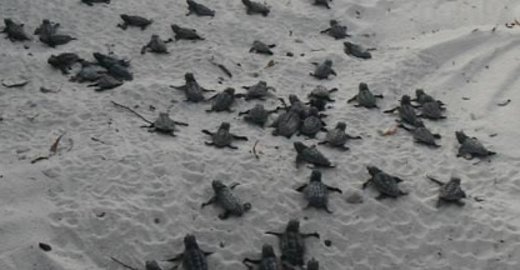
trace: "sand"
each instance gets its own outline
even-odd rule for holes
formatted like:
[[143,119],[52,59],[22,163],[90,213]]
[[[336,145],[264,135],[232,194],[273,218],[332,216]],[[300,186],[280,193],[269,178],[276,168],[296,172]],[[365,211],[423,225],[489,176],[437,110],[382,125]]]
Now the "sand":
[[[89,7],[76,1],[55,0],[43,1],[0,1],[1,16],[24,22],[26,31],[31,34],[45,17],[62,24],[61,31],[79,39],[53,50],[36,41],[15,44],[0,38],[0,79],[27,78],[30,82],[22,88],[0,88],[0,240],[0,270],[52,269],[123,269],[108,258],[112,256],[144,270],[144,260],[169,258],[183,250],[182,239],[188,232],[196,235],[201,248],[215,253],[207,258],[211,269],[245,269],[241,262],[244,257],[258,257],[262,243],[278,244],[274,237],[262,234],[267,230],[282,231],[290,218],[300,219],[303,232],[319,231],[321,240],[309,239],[307,259],[316,258],[323,269],[443,269],[518,269],[520,264],[520,176],[519,113],[520,27],[507,28],[503,25],[520,17],[520,3],[506,0],[445,1],[396,0],[392,1],[333,1],[331,10],[313,6],[311,0],[267,2],[273,8],[268,17],[247,15],[240,1],[200,1],[217,11],[215,18],[185,16],[187,5],[181,0],[118,1]],[[338,120],[347,121],[347,131],[364,139],[348,143],[349,153],[318,146],[339,167],[322,171],[324,182],[343,189],[344,195],[331,194],[330,204],[333,215],[315,209],[303,210],[307,202],[293,189],[307,181],[311,170],[304,166],[295,169],[292,141],[305,139],[273,137],[270,130],[247,125],[236,113],[205,113],[210,104],[185,104],[183,94],[168,87],[183,84],[184,72],[193,72],[202,86],[218,90],[255,84],[260,78],[275,88],[281,98],[295,93],[302,98],[318,84],[339,88],[326,122],[333,127]],[[378,104],[385,109],[395,106],[400,96],[421,88],[447,104],[447,121],[426,121],[428,127],[442,135],[439,150],[415,144],[408,133],[400,129],[394,136],[381,137],[377,131],[395,126],[395,116],[346,104],[363,80],[374,92],[386,96]],[[49,55],[72,51],[89,60],[93,51],[107,52],[107,43],[116,54],[132,59],[133,80],[111,91],[98,93],[82,84],[73,83],[46,63]],[[217,216],[221,209],[211,206],[200,210],[200,204],[212,197],[211,180],[242,183],[235,189],[238,196],[253,204],[252,210],[240,218],[221,221]],[[365,167],[371,163],[405,180],[400,186],[411,194],[396,200],[375,200],[377,193],[371,188],[361,192],[361,184],[369,177]],[[181,127],[175,138],[150,133],[138,127],[146,123],[128,112],[113,106],[111,100],[134,107],[151,120],[161,111],[168,111],[174,119],[190,123],[190,127]],[[165,39],[172,37],[170,23],[196,28],[207,41],[180,41],[169,45],[170,56],[138,53],[154,32]],[[349,27],[353,42],[375,48],[373,59],[365,61],[344,55],[342,42],[320,33],[333,17]],[[427,173],[445,181],[457,175],[469,196],[464,207],[451,206],[435,209],[438,187],[424,178]],[[476,137],[499,155],[480,162],[456,158],[458,145],[453,132],[461,129]],[[215,130],[222,121],[230,121],[232,132],[250,137],[248,142],[236,142],[239,150],[209,148],[202,143],[209,138],[200,129]],[[116,28],[121,13],[138,14],[155,20],[147,30]],[[338,76],[320,82],[307,74],[313,71],[312,62],[320,62],[331,58]],[[247,53],[254,39],[277,44],[272,57]],[[31,165],[31,160],[49,153],[49,147],[63,133],[55,155]],[[348,204],[346,191],[362,193],[362,204]],[[232,80],[208,61],[212,57],[233,73]],[[256,103],[239,100],[234,109],[242,112]],[[39,241],[51,245],[53,251],[43,252],[38,246]],[[264,102],[269,109],[279,105],[275,98]],[[59,91],[55,93],[41,93],[40,86]],[[251,153],[255,140],[260,160]],[[510,98],[508,106],[496,105]],[[333,241],[330,247],[324,245],[326,239]],[[265,68],[271,59],[276,65]],[[173,265],[161,262],[165,269]],[[310,145],[319,140],[305,140]]]

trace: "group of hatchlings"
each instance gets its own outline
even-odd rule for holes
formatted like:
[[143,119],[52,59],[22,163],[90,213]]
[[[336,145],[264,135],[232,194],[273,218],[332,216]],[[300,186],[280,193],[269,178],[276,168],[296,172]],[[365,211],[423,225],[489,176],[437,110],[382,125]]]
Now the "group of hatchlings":
[[[327,132],[326,138],[319,143],[342,150],[349,150],[345,145],[348,140],[362,138],[346,134],[346,122],[338,122],[333,129],[327,130],[322,118],[326,116],[321,112],[327,109],[327,104],[334,101],[330,95],[337,90],[318,86],[308,95],[309,101],[305,104],[295,95],[289,95],[289,104],[279,97],[282,106],[269,110],[259,103],[249,110],[239,113],[247,122],[264,127],[268,121],[270,114],[282,111],[270,126],[274,128],[273,134],[289,138],[296,133],[314,138],[319,131]],[[130,62],[112,55],[95,52],[96,63],[84,60],[74,53],[63,53],[49,58],[47,63],[67,74],[76,63],[81,64],[81,70],[70,80],[80,82],[92,82],[91,86],[96,86],[98,91],[115,88],[121,85],[123,80],[133,80],[133,75],[129,70]],[[414,100],[408,95],[403,95],[398,106],[383,113],[399,112],[399,127],[411,132],[415,141],[433,147],[439,147],[435,140],[441,136],[431,132],[420,118],[435,120],[445,119],[443,103],[418,89]],[[265,232],[279,238],[281,257],[277,259],[272,246],[267,244],[263,245],[260,259],[244,259],[243,263],[251,270],[256,263],[260,270],[292,269],[296,266],[305,269],[304,255],[306,251],[304,239],[310,237],[320,238],[318,233],[300,233],[298,220],[290,220],[284,232]],[[216,92],[200,86],[192,73],[185,73],[185,85],[170,87],[185,92],[186,101],[196,103],[210,100],[212,104],[208,112],[234,111],[230,108],[237,98],[265,100],[275,89],[262,80],[251,86],[244,86],[246,93],[235,93],[235,89],[229,88],[209,98],[204,97],[204,92]],[[215,195],[207,202],[203,203],[202,207],[216,203],[225,210],[218,217],[226,220],[230,215],[241,216],[251,208],[251,204],[243,202],[231,192],[238,184],[227,186],[216,179],[211,183]],[[303,193],[309,207],[319,208],[332,213],[328,206],[328,192],[343,193],[340,189],[323,184],[321,172],[315,168],[311,174],[309,183],[303,185],[295,190]],[[397,187],[404,180],[389,174],[374,166],[368,166],[369,180],[364,183],[362,188],[372,185],[380,194],[376,199],[395,198],[408,194]],[[206,257],[212,253],[199,249],[195,236],[187,235],[184,239],[185,251],[169,261],[181,261],[185,270],[208,270]],[[462,206],[466,194],[461,188],[461,180],[454,177],[445,183],[431,177],[427,177],[441,187],[437,207],[445,203],[452,203]],[[457,156],[466,158],[485,157],[495,154],[484,147],[477,138],[467,136],[463,131],[456,131],[456,137],[460,145]],[[39,40],[51,47],[62,45],[77,39],[68,35],[56,33],[60,23],[44,20],[34,33],[39,36]],[[293,143],[297,153],[296,164],[306,162],[318,167],[335,167],[315,146],[308,146],[299,141]],[[229,122],[223,122],[216,132],[201,130],[211,138],[207,145],[237,149],[231,142],[235,140],[248,140],[248,138],[231,133]],[[168,113],[160,113],[155,122],[144,119],[150,132],[155,131],[175,136],[176,126],[189,124],[171,119]],[[349,99],[347,103],[356,102],[356,107],[378,108],[377,99],[384,96],[372,94],[366,83],[359,83],[359,94]],[[5,27],[3,31],[11,41],[32,40],[23,30],[24,24],[16,24],[12,19],[4,19]],[[150,53],[168,54],[167,45],[172,39],[164,41],[154,33],[149,43],[142,47],[141,54]],[[142,17],[122,14],[123,23],[116,25],[125,31],[130,26],[146,29],[153,21]],[[175,40],[205,40],[194,29],[184,28],[174,24],[170,26],[175,34]],[[317,67],[310,75],[321,80],[337,74],[332,68],[333,62],[328,59],[321,63],[313,63]],[[345,54],[362,59],[371,59],[371,50],[349,42],[344,42]],[[337,39],[349,37],[346,26],[342,26],[335,20],[330,20],[330,27],[320,32]],[[259,14],[267,17],[271,9],[264,4],[248,0],[242,0],[248,14]],[[192,0],[187,0],[189,14],[214,17],[215,11]],[[249,52],[273,55],[272,49],[275,45],[268,45],[256,39]],[[145,263],[146,270],[161,270],[158,263],[152,260]],[[305,267],[309,270],[319,270],[319,263],[312,258]],[[99,3],[109,4],[111,0],[80,0],[90,6]],[[330,8],[328,0],[315,0],[314,4]],[[418,116],[416,109],[422,111]]]

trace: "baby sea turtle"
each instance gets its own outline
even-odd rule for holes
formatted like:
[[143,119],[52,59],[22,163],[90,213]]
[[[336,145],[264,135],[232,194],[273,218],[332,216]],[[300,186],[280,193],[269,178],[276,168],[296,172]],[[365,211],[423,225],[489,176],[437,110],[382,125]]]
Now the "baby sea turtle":
[[60,69],[63,74],[69,74],[69,71],[73,65],[81,61],[81,59],[77,54],[73,53],[62,53],[58,55],[51,55],[47,62],[52,66],[55,68]]
[[187,98],[186,102],[187,101],[192,102],[199,102],[205,100],[205,97],[203,96],[203,92],[213,92],[216,90],[208,90],[201,87],[195,79],[193,74],[191,73],[186,73],[185,76],[185,80],[186,84],[182,86],[169,86],[171,87],[178,90],[184,91]]
[[403,180],[397,177],[392,176],[384,172],[378,168],[374,166],[367,166],[367,170],[372,177],[364,183],[362,187],[364,190],[369,184],[373,184],[376,189],[381,193],[376,199],[378,200],[389,197],[393,198],[397,198],[400,196],[407,195],[407,193],[399,189],[398,184]]
[[287,104],[283,98],[279,98],[279,99],[282,104],[283,108],[287,111],[292,110],[298,113],[298,114],[302,119],[306,118],[309,114],[311,107],[306,105],[306,104],[299,99],[296,95],[292,94],[290,94],[288,98],[289,99],[289,103],[290,105]]
[[23,41],[30,40],[30,39],[23,29],[24,28],[24,24],[16,24],[12,19],[8,18],[7,17],[4,21],[5,26],[1,33],[5,33],[6,34],[8,39],[13,42],[16,41]]
[[60,25],[59,23],[55,23],[51,21],[48,19],[44,19],[43,18],[42,23],[39,27],[35,29],[34,34],[34,35],[43,36],[48,36],[53,35],[57,33],[57,29],[61,26]]
[[461,178],[452,177],[449,182],[445,183],[438,180],[432,177],[428,176],[426,177],[440,186],[439,193],[439,198],[436,205],[437,208],[441,206],[444,203],[453,203],[463,207],[466,204],[460,200],[466,197],[466,193],[462,190],[461,185]]
[[315,145],[309,147],[305,145],[301,142],[294,142],[294,147],[297,152],[296,163],[297,168],[301,162],[305,162],[310,163],[316,166],[334,168],[335,166],[317,149]]
[[321,64],[315,63],[311,63],[316,66],[314,73],[310,73],[310,75],[318,79],[326,79],[331,75],[337,76],[336,72],[332,69],[333,62],[329,59],[327,59]]
[[159,54],[169,54],[168,50],[167,49],[166,43],[172,42],[173,40],[171,39],[164,41],[158,36],[160,35],[152,34],[151,39],[147,45],[143,46],[141,50],[141,54],[145,54],[147,50],[148,51]]
[[39,27],[35,30],[35,34],[39,36],[39,40],[43,43],[53,48],[57,46],[66,44],[71,41],[77,39],[71,36],[62,34],[57,34],[57,30],[61,24],[57,23],[54,23],[47,19],[44,19]]
[[446,119],[446,116],[442,115],[442,109],[440,104],[436,101],[431,101],[433,102],[427,102],[422,104],[421,109],[421,114],[417,116],[433,120]]
[[89,6],[93,6],[95,4],[99,3],[103,3],[110,4],[111,0],[81,0],[81,2],[88,5]]
[[275,46],[277,45],[273,44],[268,45],[260,41],[256,40],[253,43],[252,47],[250,48],[249,52],[254,52],[260,54],[261,54],[273,55],[273,51],[272,53],[271,48],[277,47]]
[[276,129],[271,134],[275,136],[281,135],[279,136],[284,136],[288,138],[292,137],[292,135],[298,131],[301,124],[300,112],[296,108],[292,108],[287,111],[279,115],[277,119],[270,125]]
[[266,110],[262,104],[257,104],[251,109],[243,112],[239,112],[239,116],[244,115],[244,120],[253,124],[260,125],[258,126],[264,127],[265,124],[268,120],[268,118],[270,114],[278,111],[277,109],[273,110]]
[[421,105],[422,105],[428,102],[436,102],[441,106],[445,105],[444,104],[442,101],[436,100],[431,96],[425,93],[426,92],[422,89],[416,89],[415,94],[416,94],[416,98],[411,100],[414,101],[415,101]]
[[[196,240],[195,236],[189,234],[184,237],[184,244],[185,248],[184,252],[179,254],[173,258],[166,260],[170,262],[174,262],[182,260],[182,265],[184,270],[208,270],[208,266],[206,257],[214,253],[212,252],[206,252],[200,249]],[[176,266],[174,269],[178,268]]]
[[100,66],[85,60],[80,60],[80,62],[82,66],[81,70],[74,76],[70,79],[70,81],[82,83],[83,82],[92,82],[97,80],[104,74],[106,74],[107,70]]
[[239,198],[234,195],[231,191],[240,184],[236,183],[228,187],[224,184],[218,180],[214,180],[212,183],[212,187],[215,194],[209,201],[202,204],[201,209],[208,205],[215,203],[222,207],[225,211],[217,216],[221,219],[227,219],[231,215],[238,216],[242,216],[243,214],[251,209],[251,203],[245,203],[243,205]]
[[330,9],[329,1],[330,2],[332,1],[330,0],[315,0],[313,5],[318,6],[322,6],[328,8],[326,9]]
[[250,270],[254,269],[253,268],[251,264],[254,264],[259,265],[258,269],[261,270],[279,270],[283,269],[278,260],[274,252],[274,250],[272,246],[268,244],[264,244],[262,247],[262,258],[259,260],[257,260],[246,258],[242,261],[245,266]]
[[343,39],[347,37],[351,37],[352,36],[346,33],[348,27],[340,25],[337,20],[330,20],[330,27],[320,32],[320,33],[325,34],[327,34],[337,40],[339,39]]
[[431,131],[424,127],[424,124],[421,126],[413,128],[409,128],[402,124],[398,126],[412,133],[414,138],[415,142],[439,148],[441,146],[437,144],[436,143],[435,139],[440,139],[442,135],[436,134],[432,134]]
[[108,74],[103,74],[97,81],[96,83],[90,84],[89,83],[88,87],[98,87],[93,90],[97,91],[102,91],[112,89],[120,86],[124,83],[123,82],[112,76]]
[[358,94],[353,97],[346,102],[349,103],[356,101],[359,103],[354,107],[376,108],[378,108],[378,107],[376,103],[376,98],[383,98],[383,95],[374,95],[369,89],[367,84],[363,82],[359,84],[359,90]]
[[177,131],[176,125],[188,126],[188,124],[183,122],[176,121],[170,118],[169,114],[165,112],[160,112],[158,118],[153,122],[149,125],[143,127],[147,128],[151,132],[158,132],[171,135],[171,136],[175,136],[174,132]]
[[401,120],[402,121],[398,121],[404,123],[409,124],[415,127],[419,127],[424,126],[424,124],[418,117],[415,112],[414,108],[411,104],[411,100],[410,96],[406,95],[403,95],[401,99],[400,106],[384,111],[384,113],[392,113],[396,110],[398,110],[399,116]]
[[269,90],[276,92],[275,88],[269,86],[268,87],[266,82],[262,80],[260,80],[257,84],[250,86],[243,86],[242,88],[246,89],[248,93],[244,94],[237,94],[244,97],[246,101],[254,99],[264,100],[265,97],[269,94]]
[[120,16],[123,21],[122,25],[121,23],[116,26],[124,30],[126,30],[129,26],[138,27],[142,29],[140,30],[145,30],[149,25],[153,23],[153,20],[144,18],[140,16],[134,15],[121,14]]
[[114,64],[108,68],[108,73],[115,78],[119,79],[120,80],[132,81],[133,79],[133,75],[128,69],[128,68],[119,64]]
[[363,139],[359,136],[353,136],[345,133],[346,127],[346,123],[341,121],[337,123],[335,128],[328,131],[327,135],[325,140],[318,143],[319,144],[327,144],[330,146],[344,150],[349,150],[349,148],[345,146],[345,143],[350,139]]
[[325,185],[322,181],[322,173],[317,170],[313,170],[311,174],[310,181],[308,184],[305,184],[296,189],[299,192],[303,192],[305,198],[308,202],[307,208],[312,207],[324,209],[327,213],[332,213],[328,207],[328,192],[335,192],[342,193],[341,189]]
[[456,133],[456,137],[460,145],[458,152],[457,157],[463,157],[469,160],[473,159],[473,157],[485,157],[497,154],[496,153],[488,150],[484,147],[480,141],[475,137],[469,137],[462,131],[458,131],[454,133]]
[[94,52],[93,55],[97,62],[103,67],[108,69],[109,68],[114,65],[120,65],[124,67],[129,67],[130,65],[130,61],[118,58],[118,57],[111,55],[106,55],[98,52]]
[[371,54],[368,49],[366,49],[361,46],[347,41],[348,42],[344,42],[344,52],[348,55],[363,59],[368,59],[372,58]]
[[270,9],[268,6],[261,3],[249,0],[242,0],[242,2],[246,7],[246,11],[248,15],[258,14],[262,14],[264,16],[268,16]]
[[231,107],[235,101],[235,89],[233,88],[228,87],[223,91],[209,98],[208,100],[212,100],[212,104],[211,109],[205,111],[208,112],[219,112],[223,111],[234,112],[231,108]]
[[205,40],[201,36],[200,37],[195,29],[193,29],[185,28],[181,27],[176,24],[171,24],[171,28],[175,34],[175,40],[185,39],[186,40]]
[[244,136],[240,136],[230,133],[230,124],[227,122],[222,122],[220,126],[217,131],[217,132],[214,133],[207,130],[202,130],[202,132],[212,137],[212,142],[205,142],[206,145],[210,146],[214,146],[218,148],[228,147],[229,148],[234,149],[238,149],[238,147],[234,146],[231,144],[233,140],[242,140],[247,142],[248,138]]
[[310,101],[306,104],[310,104],[313,107],[317,108],[320,112],[326,109],[325,107],[328,102],[334,102],[335,100],[330,97],[331,93],[338,91],[338,90],[339,89],[335,88],[329,90],[323,86],[322,85],[318,85],[315,89],[314,88],[308,96],[309,100]]
[[313,107],[311,107],[309,114],[303,121],[301,125],[299,130],[301,134],[305,135],[311,138],[314,138],[319,131],[321,131],[328,132],[325,128],[326,125],[321,119],[317,108]]
[[299,229],[300,225],[299,220],[291,219],[288,223],[286,228],[284,232],[277,232],[267,231],[266,234],[274,235],[279,238],[279,244],[282,255],[281,256],[281,260],[295,266],[304,266],[304,256],[306,252],[305,241],[304,243],[305,238],[312,237],[321,238],[317,232],[311,233],[301,233]]
[[310,261],[308,261],[306,270],[319,270],[319,262],[314,259],[313,257]]
[[215,15],[215,11],[207,7],[192,0],[187,0],[188,8],[189,12],[185,15],[187,16],[191,15],[193,13],[199,16],[207,16],[214,17]]

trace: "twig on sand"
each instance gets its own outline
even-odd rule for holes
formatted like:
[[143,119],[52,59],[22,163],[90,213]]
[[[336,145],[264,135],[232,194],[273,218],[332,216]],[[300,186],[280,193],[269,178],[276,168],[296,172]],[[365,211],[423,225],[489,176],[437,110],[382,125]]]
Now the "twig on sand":
[[5,83],[7,82],[2,81],[2,85],[7,88],[23,87],[24,86],[30,82],[27,80],[26,80],[23,79],[18,81],[10,83]]
[[65,134],[66,133],[64,133],[60,135],[51,146],[50,149],[51,154],[49,155],[53,155],[57,153],[57,149],[60,141]]
[[128,269],[133,270],[138,270],[138,269],[128,265],[124,263],[113,257],[110,257],[113,261]]
[[508,105],[511,101],[511,99],[507,99],[506,101],[496,104],[499,106],[504,106]]
[[143,117],[143,116],[127,106],[117,103],[113,101],[110,102],[116,106],[123,108],[131,112],[149,124],[152,124],[152,122]]
[[259,160],[259,157],[256,151],[256,147],[259,142],[259,140],[256,140],[256,141],[252,149],[253,154],[257,160],[258,158]]
[[209,60],[210,63],[216,66],[222,70],[225,74],[231,78],[232,78],[232,74],[224,65],[217,63],[213,60],[213,58],[212,56]]
[[33,164],[39,161],[43,160],[47,160],[50,158],[47,156],[41,156],[39,157],[38,157],[32,160],[31,163],[32,164]]

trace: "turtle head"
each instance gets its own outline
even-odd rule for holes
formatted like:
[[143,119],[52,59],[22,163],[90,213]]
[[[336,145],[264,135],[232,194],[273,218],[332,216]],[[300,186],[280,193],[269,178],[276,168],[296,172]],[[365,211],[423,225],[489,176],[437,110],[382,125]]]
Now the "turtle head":
[[124,20],[125,20],[129,19],[129,15],[125,14],[121,14],[120,17]]
[[296,95],[292,94],[290,95],[289,96],[289,100],[291,104],[294,104],[300,101],[298,97]]
[[286,231],[295,232],[299,232],[299,228],[300,224],[298,220],[294,219],[289,221],[287,227],[286,226]]
[[94,52],[93,55],[95,59],[99,62],[103,62],[101,61],[103,60],[105,56],[102,54],[98,52]]
[[169,118],[169,114],[166,112],[160,112],[159,114],[159,118]]
[[362,82],[359,84],[359,91],[364,91],[368,90],[368,85],[366,83]]
[[215,192],[217,192],[225,188],[226,186],[219,180],[216,180],[212,181],[212,187]]
[[381,172],[382,171],[378,168],[374,166],[367,166],[367,169],[369,173],[371,176],[375,176],[377,174]]
[[4,19],[4,22],[6,26],[14,25],[14,23],[12,19],[8,18]]
[[309,147],[305,146],[302,142],[294,142],[294,147],[298,153],[300,153],[307,148]]
[[247,6],[248,5],[252,4],[251,3],[250,0],[242,0],[242,3]]
[[50,25],[50,20],[48,19],[43,19],[42,22],[42,24],[46,25]]
[[234,95],[235,93],[235,89],[230,87],[228,88],[227,88],[223,91],[226,93],[230,95]]
[[229,131],[230,129],[230,123],[228,122],[222,122],[219,128],[221,130],[225,130]]
[[152,34],[151,37],[152,40],[158,40],[159,39],[159,35],[155,34]]
[[195,79],[193,73],[189,73],[189,72],[185,74],[185,80],[188,81],[195,81]]
[[189,234],[184,237],[184,244],[186,249],[191,249],[198,248],[198,245],[196,239],[194,235]]
[[174,32],[175,32],[181,29],[180,28],[177,24],[172,24],[171,27]]
[[48,58],[48,63],[52,65],[55,65],[59,63],[59,62],[58,58],[54,55],[51,55],[49,59]]
[[415,92],[416,96],[419,97],[425,95],[425,93],[423,89],[416,89]]
[[262,247],[262,257],[264,258],[271,257],[275,257],[274,249],[273,249],[272,245],[266,244],[265,243]]
[[403,95],[401,99],[401,104],[404,105],[410,105],[411,103],[411,99],[409,95]]
[[450,183],[451,182],[455,184],[460,185],[461,183],[461,179],[457,177],[453,177],[450,179]]
[[464,143],[468,138],[468,136],[462,131],[456,131],[455,134],[457,139],[460,144]]
[[330,22],[330,26],[333,26],[338,24],[338,21],[333,19],[331,20],[330,20],[329,24]]
[[267,85],[266,81],[260,80],[258,83],[258,85],[265,86],[263,87],[267,86]]
[[324,62],[324,66],[325,65],[329,67],[331,67],[333,64],[332,60],[328,59],[327,58]]
[[321,182],[322,175],[321,171],[317,170],[313,170],[311,173],[310,181],[313,182]]
[[425,127],[424,124],[424,122],[419,120],[419,122],[418,120],[415,124],[416,127]]
[[344,131],[346,130],[346,123],[342,121],[341,121],[337,123],[336,128],[337,129]]
[[307,270],[319,270],[319,262],[317,261],[313,258],[309,261],[308,260],[307,266]]

